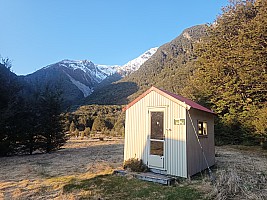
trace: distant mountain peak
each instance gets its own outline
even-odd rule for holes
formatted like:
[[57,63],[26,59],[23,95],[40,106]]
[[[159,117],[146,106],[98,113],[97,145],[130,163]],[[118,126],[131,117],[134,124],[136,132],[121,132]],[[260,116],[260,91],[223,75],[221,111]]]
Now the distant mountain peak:
[[86,60],[75,60],[65,59],[57,63],[71,64],[73,63],[78,64],[76,63],[85,64],[92,64],[93,62],[89,60],[84,59]]
[[153,56],[153,54],[157,51],[158,47],[155,47],[148,50],[138,57],[130,61],[124,65],[120,67],[118,67],[118,73],[125,75],[128,75],[135,71],[137,71],[143,63],[144,63]]
[[158,47],[150,49],[143,54],[129,62],[125,65],[121,66],[117,65],[101,65],[95,64],[89,60],[76,60],[64,59],[60,61],[42,68],[42,69],[37,71],[32,74],[26,76],[25,79],[29,82],[37,82],[46,85],[47,83],[51,83],[55,85],[59,85],[63,88],[63,92],[65,101],[74,102],[90,95],[94,90],[102,81],[108,77],[117,73],[121,77],[129,74],[134,71],[138,70],[141,65],[147,60],[156,52],[157,48]]

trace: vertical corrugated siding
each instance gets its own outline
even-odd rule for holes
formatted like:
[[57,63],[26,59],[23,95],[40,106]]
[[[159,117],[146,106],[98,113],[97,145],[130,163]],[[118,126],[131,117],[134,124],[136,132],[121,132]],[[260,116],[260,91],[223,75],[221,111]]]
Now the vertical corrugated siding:
[[[208,127],[208,135],[206,136],[200,136],[199,139],[204,150],[205,155],[208,161],[208,165],[211,166],[215,164],[215,157],[214,136],[214,118],[213,114],[208,113],[194,109],[190,109],[189,112],[193,122],[194,125],[197,129],[197,124],[198,120],[205,121],[207,121]],[[188,175],[190,176],[195,174],[207,168],[207,165],[204,159],[200,146],[198,142],[193,128],[190,120],[187,115],[188,120],[187,121],[187,144],[188,166]]]
[[[165,118],[167,127],[165,129],[165,161],[164,165],[166,170],[168,174],[183,177],[187,177],[187,171],[186,130],[186,125],[174,125],[174,119],[186,119],[186,112],[185,108],[165,97],[159,94],[152,90],[149,94],[130,107],[126,112],[125,139],[125,143],[124,160],[135,157],[141,159],[146,163],[148,163],[149,148],[148,147],[149,140],[148,125],[148,107],[166,107]],[[171,130],[169,131],[166,130],[167,128]]]

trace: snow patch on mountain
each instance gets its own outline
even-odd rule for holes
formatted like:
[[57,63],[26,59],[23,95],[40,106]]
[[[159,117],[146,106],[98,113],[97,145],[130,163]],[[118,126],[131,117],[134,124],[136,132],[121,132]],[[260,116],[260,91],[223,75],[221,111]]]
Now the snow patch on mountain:
[[73,70],[77,70],[77,69],[81,70],[86,73],[87,71],[88,73],[88,66],[94,65],[91,61],[85,60],[77,60],[79,61],[64,59],[66,60],[63,60],[57,63],[49,65],[43,68],[43,69],[47,69],[55,65],[56,64],[58,64],[58,66],[65,67]]
[[104,65],[96,64],[96,67],[101,71],[108,76],[109,76],[117,72],[117,68],[121,67],[118,65]]
[[130,61],[124,65],[120,67],[117,68],[117,70],[119,73],[123,72],[127,75],[128,75],[133,72],[138,70],[143,63],[145,62],[157,51],[158,47],[155,47],[150,49],[138,57]]
[[108,75],[104,73],[102,72],[104,71],[102,71],[96,67],[96,69],[94,75],[96,79],[95,80],[99,83],[103,81],[101,80],[104,80]]
[[86,60],[76,61],[68,60],[64,60],[59,63],[60,65],[61,66],[66,67],[70,69],[77,70],[77,69],[81,70],[85,73],[89,73],[97,69],[94,68],[96,68],[93,62]]
[[88,96],[93,92],[93,88],[98,84],[108,77],[116,73],[120,74],[121,76],[125,76],[139,69],[142,64],[150,58],[156,52],[158,48],[156,47],[150,49],[143,54],[122,66],[116,65],[105,65],[95,64],[88,60],[70,60],[66,59],[54,64],[49,65],[41,69],[50,71],[52,73],[65,73],[70,80],[72,84],[73,84],[83,93],[84,97]]

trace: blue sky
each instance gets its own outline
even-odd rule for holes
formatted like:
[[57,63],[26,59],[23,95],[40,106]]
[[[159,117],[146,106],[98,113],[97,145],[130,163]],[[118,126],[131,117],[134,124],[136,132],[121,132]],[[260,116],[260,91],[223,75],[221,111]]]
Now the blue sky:
[[57,62],[64,59],[83,60],[85,59],[90,60],[96,64],[118,65],[122,65],[135,58],[147,50],[153,47],[160,46],[170,41],[179,35],[183,29],[199,24],[212,23],[221,12],[221,8],[229,3],[227,0],[192,0],[188,1],[176,0],[62,0],[0,0],[0,22],[1,26],[0,39],[0,56],[12,59],[12,70],[18,74],[28,74],[49,64]]

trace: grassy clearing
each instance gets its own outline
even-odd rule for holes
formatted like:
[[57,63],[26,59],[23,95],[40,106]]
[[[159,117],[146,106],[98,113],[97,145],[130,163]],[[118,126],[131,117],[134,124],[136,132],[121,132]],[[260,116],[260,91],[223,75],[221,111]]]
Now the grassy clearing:
[[123,158],[123,140],[103,141],[70,140],[62,150],[49,154],[40,154],[29,156],[22,156],[6,157],[0,158],[0,199],[18,199],[23,200],[52,199],[59,200],[66,199],[70,200],[83,199],[193,199],[230,199],[234,200],[247,199],[252,199],[267,200],[267,151],[263,151],[260,147],[232,146],[224,146],[216,147],[216,165],[212,168],[213,174],[216,179],[216,183],[211,185],[207,172],[203,172],[189,179],[177,179],[177,185],[173,187],[165,186],[160,185],[137,180],[129,176],[123,177],[115,176],[111,175],[113,170],[122,168]]
[[22,200],[51,199],[69,199],[67,200],[76,199],[76,194],[63,195],[62,190],[63,186],[77,181],[78,180],[89,179],[98,175],[110,173],[121,166],[123,161],[123,141],[115,139],[107,141],[73,140],[68,141],[64,148],[59,151],[48,154],[38,154],[30,156],[24,156],[4,157],[0,158],[0,199],[18,199]]
[[82,180],[77,182],[68,184],[63,187],[63,194],[79,192],[81,194],[79,199],[144,199],[148,200],[161,199],[184,199],[182,200],[191,199],[203,199],[203,195],[195,189],[192,188],[186,185],[180,186],[164,186],[159,184],[142,181],[131,177],[118,176],[109,174],[107,175],[103,175],[97,176],[91,179]]

